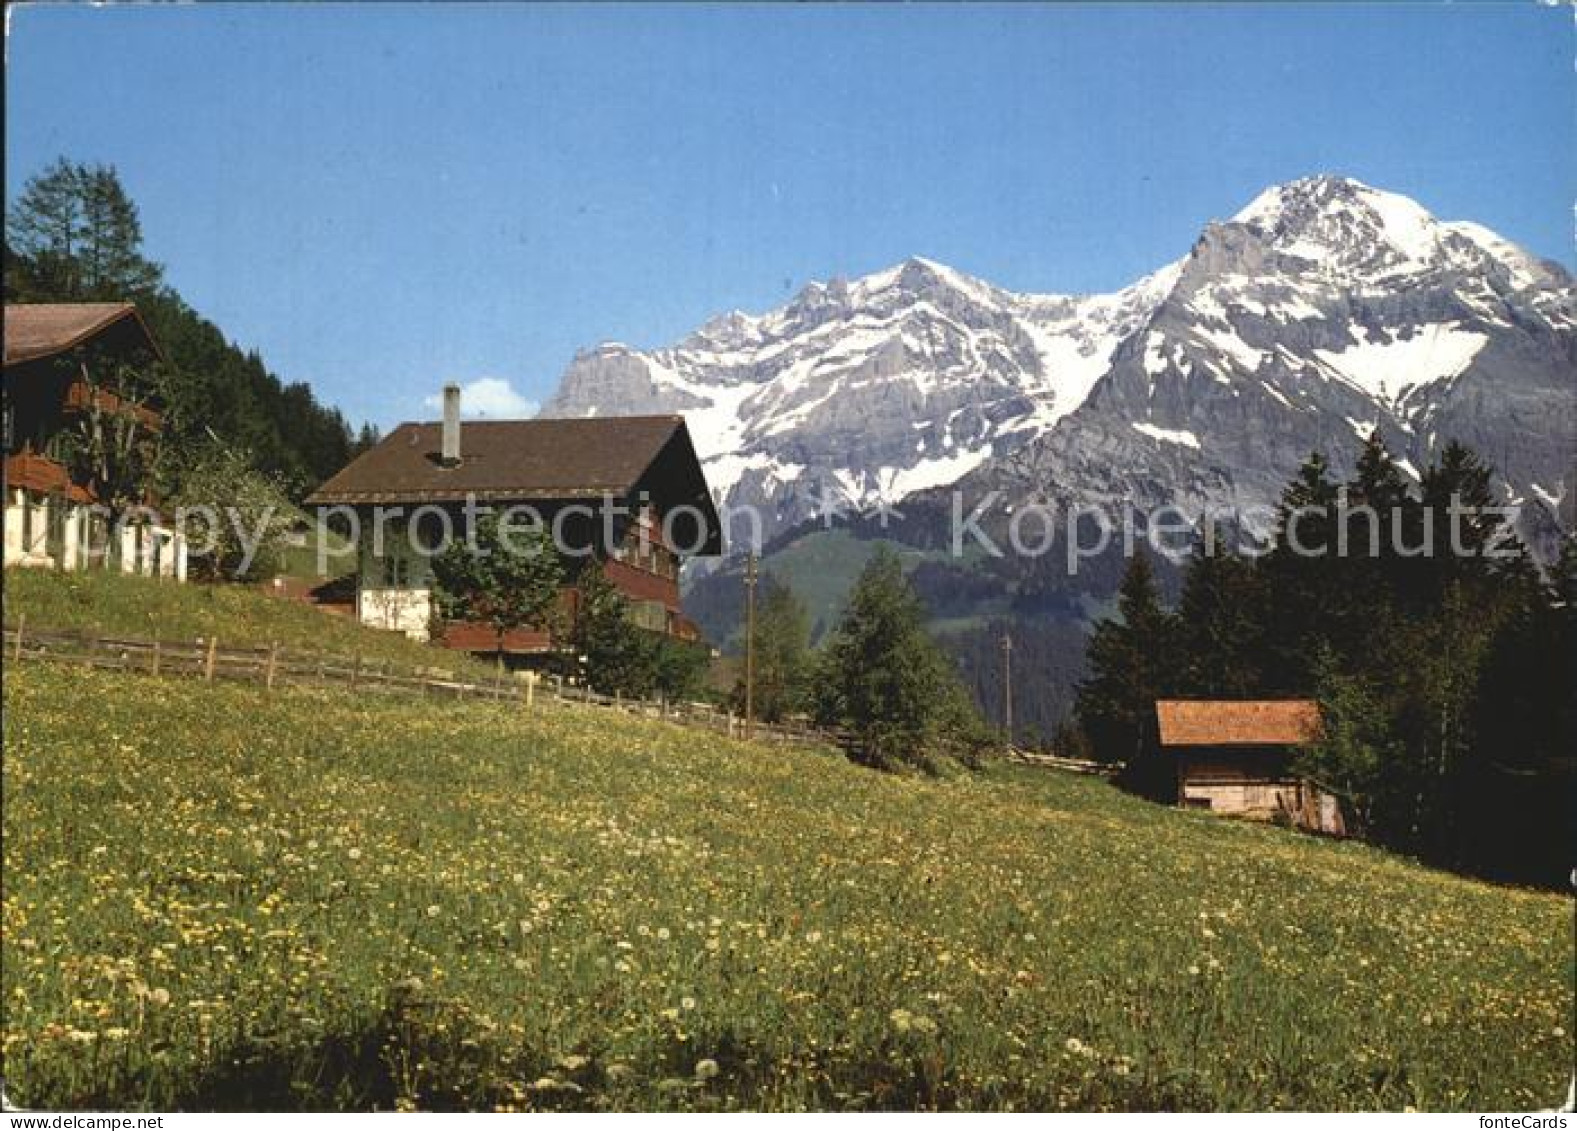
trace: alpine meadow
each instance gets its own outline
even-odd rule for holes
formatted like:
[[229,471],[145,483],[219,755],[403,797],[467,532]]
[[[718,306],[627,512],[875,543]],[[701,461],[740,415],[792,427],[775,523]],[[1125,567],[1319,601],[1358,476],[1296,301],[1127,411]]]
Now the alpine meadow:
[[526,716],[516,704],[447,710],[344,693],[280,692],[34,667],[5,681],[5,1075],[15,1101],[45,1108],[836,1109],[1517,1109],[1549,1104],[1572,1062],[1572,921],[1565,897],[1485,886],[1346,844],[1156,807],[1090,779],[1008,767],[948,780],[873,774],[829,750],[760,748],[652,720],[613,727],[598,709],[567,706]]

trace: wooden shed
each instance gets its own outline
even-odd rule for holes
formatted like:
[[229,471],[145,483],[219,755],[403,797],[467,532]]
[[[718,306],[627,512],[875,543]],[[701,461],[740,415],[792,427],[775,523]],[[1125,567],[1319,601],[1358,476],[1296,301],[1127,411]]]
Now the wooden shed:
[[1296,748],[1316,739],[1321,724],[1318,705],[1311,700],[1159,700],[1156,709],[1160,747],[1175,758],[1178,805],[1267,820],[1280,818],[1304,828],[1340,836],[1346,832],[1337,798],[1293,772],[1292,761]]

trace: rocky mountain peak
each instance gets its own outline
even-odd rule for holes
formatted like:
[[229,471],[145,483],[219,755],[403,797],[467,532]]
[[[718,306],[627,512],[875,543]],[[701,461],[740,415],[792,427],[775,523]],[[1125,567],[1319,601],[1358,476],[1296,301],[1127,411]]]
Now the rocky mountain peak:
[[1376,425],[1409,468],[1421,468],[1439,443],[1456,436],[1491,454],[1507,451],[1505,493],[1556,510],[1577,495],[1569,467],[1577,389],[1577,291],[1565,269],[1541,261],[1478,224],[1439,221],[1410,199],[1344,177],[1323,175],[1270,187],[1232,218],[1208,225],[1184,258],[1113,294],[1076,296],[1009,292],[931,259],[916,257],[863,277],[808,283],[788,304],[760,315],[731,312],[713,319],[673,347],[643,351],[610,344],[575,358],[546,414],[684,411],[715,490],[730,504],[761,507],[767,536],[810,517],[830,498],[860,507],[959,482],[1004,482],[1025,493],[1055,492],[1075,501],[1264,501],[1315,446],[1340,460]]

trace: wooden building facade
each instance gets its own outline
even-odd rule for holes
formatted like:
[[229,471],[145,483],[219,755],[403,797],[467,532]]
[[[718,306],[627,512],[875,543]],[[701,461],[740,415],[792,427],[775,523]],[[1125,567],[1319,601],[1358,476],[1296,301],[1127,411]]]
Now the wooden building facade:
[[[464,536],[468,509],[524,507],[556,533],[573,569],[593,559],[628,602],[632,621],[642,628],[684,640],[700,640],[699,630],[683,613],[679,578],[684,557],[720,554],[722,528],[684,419],[678,415],[460,422],[457,388],[446,388],[443,422],[403,424],[307,497],[311,506],[354,510],[360,535],[354,585],[355,615],[363,623],[428,640],[438,624],[429,554],[445,534]],[[441,624],[440,643],[457,650],[493,654],[496,636],[486,624]],[[505,654],[519,659],[551,651],[555,644],[544,631],[521,629],[505,635]],[[580,591],[572,583],[561,594],[562,614],[573,617]]]
[[1317,738],[1321,723],[1318,705],[1310,700],[1227,701],[1163,700],[1156,702],[1158,737],[1162,751],[1171,757],[1176,773],[1177,805],[1263,820],[1282,820],[1302,828],[1337,835],[1346,834],[1338,799],[1296,773],[1291,766],[1297,748]]
[[93,413],[121,415],[151,443],[163,428],[157,403],[125,404],[117,393],[117,369],[156,365],[161,352],[131,303],[73,303],[4,305],[4,564],[73,570],[97,566],[184,580],[187,569],[186,545],[178,530],[160,513],[150,490],[132,521],[112,529],[91,476],[80,471],[70,452],[83,420]]

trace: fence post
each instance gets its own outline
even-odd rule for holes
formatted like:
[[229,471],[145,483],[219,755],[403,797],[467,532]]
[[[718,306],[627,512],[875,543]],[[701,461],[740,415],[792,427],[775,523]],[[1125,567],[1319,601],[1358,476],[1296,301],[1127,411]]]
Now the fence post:
[[277,641],[271,644],[268,656],[265,679],[266,690],[274,690],[275,683],[277,658],[279,647]]
[[14,656],[14,660],[19,662],[22,656],[25,625],[25,613],[19,615],[15,632]]
[[527,671],[523,690],[525,706],[527,711],[533,710],[534,706],[535,687],[538,674],[534,671]]
[[351,689],[355,689],[359,683],[362,665],[362,656],[358,653],[355,658],[351,676],[350,685]]
[[151,674],[157,678],[160,674],[162,654],[162,647],[159,637],[155,635],[153,641],[153,645],[151,661]]
[[731,709],[727,715],[727,734],[729,739],[735,738],[735,716]]
[[204,672],[205,682],[212,682],[215,672],[218,638],[215,634],[210,636],[206,658]]

